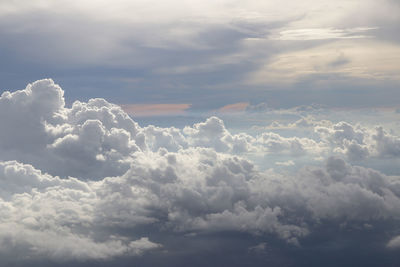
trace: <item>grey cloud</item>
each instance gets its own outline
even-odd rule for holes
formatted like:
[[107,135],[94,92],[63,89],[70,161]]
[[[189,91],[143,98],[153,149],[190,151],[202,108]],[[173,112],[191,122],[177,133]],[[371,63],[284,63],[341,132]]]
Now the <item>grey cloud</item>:
[[122,159],[143,146],[143,138],[138,135],[137,126],[120,107],[112,105],[101,99],[93,99],[87,103],[75,102],[70,110],[65,108],[62,90],[50,80],[41,80],[30,85],[25,89],[14,93],[4,92],[0,100],[0,109],[2,110],[0,119],[5,130],[1,132],[1,137],[0,145],[3,149],[3,159],[15,159],[27,163],[32,163],[45,171],[56,175],[85,177],[110,176],[124,173],[129,168],[129,164]]
[[151,242],[146,238],[131,241],[126,238],[111,235],[100,241],[98,236],[92,234],[90,229],[94,225],[93,215],[97,199],[96,193],[89,184],[74,178],[62,179],[45,174],[29,165],[25,165],[12,161],[0,163],[0,173],[2,189],[0,193],[0,202],[2,207],[2,214],[0,222],[1,233],[0,238],[0,253],[4,257],[12,251],[18,251],[19,260],[28,260],[32,258],[44,258],[65,261],[72,260],[105,259],[123,255],[138,255],[147,250],[160,247],[155,243]]
[[[348,228],[359,224],[371,226],[359,231],[366,231],[385,223],[393,225],[387,231],[395,232],[400,215],[400,189],[398,176],[388,176],[371,169],[351,165],[342,159],[328,156],[325,166],[305,167],[294,173],[264,171],[245,156],[253,153],[297,156],[307,154],[325,157],[327,148],[340,155],[348,153],[360,154],[352,145],[365,147],[375,156],[394,155],[385,150],[386,146],[394,147],[395,137],[378,128],[375,136],[368,129],[342,122],[335,124],[323,123],[315,127],[322,140],[296,137],[284,137],[276,133],[266,132],[254,137],[243,133],[233,134],[228,131],[221,119],[214,117],[184,128],[139,127],[121,108],[102,99],[94,99],[87,102],[76,102],[69,108],[64,106],[63,91],[51,80],[42,80],[29,85],[25,90],[4,93],[0,99],[0,110],[9,116],[0,116],[0,123],[8,128],[1,132],[0,194],[1,218],[0,252],[3,256],[12,251],[30,258],[53,259],[57,261],[110,259],[127,256],[137,256],[165,245],[157,239],[165,233],[177,237],[206,234],[215,235],[224,232],[243,233],[253,237],[276,238],[292,246],[301,248],[303,241],[322,226]],[[26,146],[24,142],[31,131],[35,146]],[[398,242],[385,240],[390,244]]]
[[[308,79],[288,88],[284,85],[250,85],[245,81],[247,76],[269,62],[270,56],[309,47],[318,47],[321,42],[303,43],[292,43],[267,40],[271,32],[294,26],[294,31],[312,26],[329,33],[339,28],[339,34],[351,34],[351,30],[362,31],[373,25],[380,26],[374,32],[377,37],[395,38],[397,31],[393,27],[398,24],[397,5],[385,0],[379,5],[373,1],[363,4],[364,12],[360,12],[348,3],[291,2],[297,8],[282,8],[280,4],[255,2],[243,3],[219,3],[201,4],[199,9],[182,10],[182,4],[175,1],[169,5],[169,12],[164,12],[165,3],[158,3],[149,8],[146,3],[118,1],[113,5],[114,13],[100,3],[76,3],[64,1],[56,5],[50,1],[33,1],[28,6],[19,1],[4,1],[0,16],[1,48],[3,52],[1,68],[2,88],[9,87],[14,88],[22,86],[30,79],[49,76],[55,77],[69,89],[67,100],[98,95],[122,103],[129,98],[138,102],[172,102],[178,99],[186,103],[192,103],[194,108],[210,109],[237,101],[269,101],[277,105],[290,106],[313,102],[320,102],[335,106],[374,105],[391,105],[397,94],[397,82],[378,82],[377,86],[384,88],[377,94],[374,85],[366,91],[365,80],[334,75],[327,86],[325,80],[330,74],[311,75]],[[327,9],[320,5],[343,6],[340,16],[335,16],[338,9],[322,17],[313,12],[305,16],[311,3],[324,15]],[[340,56],[337,61],[327,62],[332,65],[345,62]],[[275,88],[290,90],[289,94]],[[220,89],[230,94],[221,95]]]
[[382,127],[377,127],[374,129],[365,128],[358,125],[355,126],[345,122],[338,122],[340,123],[323,126],[316,126],[315,131],[321,135],[323,139],[333,144],[333,151],[342,153],[347,155],[349,159],[359,161],[368,157],[381,158],[398,158],[400,150],[400,138],[395,135],[387,133]]
[[274,153],[289,153],[290,155],[297,156],[303,155],[307,153],[314,153],[319,154],[323,148],[318,146],[320,145],[317,142],[311,139],[307,138],[289,137],[290,138],[283,137],[278,134],[271,132],[266,132],[257,137],[258,143],[265,147],[267,152]]
[[399,249],[400,247],[400,236],[397,236],[393,238],[387,243],[387,247],[393,249]]
[[387,157],[399,157],[400,155],[400,137],[389,134],[381,127],[377,127],[376,130],[376,134],[371,137],[376,141],[376,149],[380,156]]

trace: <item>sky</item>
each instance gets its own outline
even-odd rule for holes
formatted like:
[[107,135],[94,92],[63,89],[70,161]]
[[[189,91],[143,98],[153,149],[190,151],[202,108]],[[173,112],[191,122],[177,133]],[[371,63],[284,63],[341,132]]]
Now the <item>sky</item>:
[[224,0],[151,1],[133,0],[98,1],[0,0],[0,259],[5,266],[350,266],[398,266],[400,262],[400,54],[400,2],[393,0],[310,0],[294,1],[284,0],[246,1]]

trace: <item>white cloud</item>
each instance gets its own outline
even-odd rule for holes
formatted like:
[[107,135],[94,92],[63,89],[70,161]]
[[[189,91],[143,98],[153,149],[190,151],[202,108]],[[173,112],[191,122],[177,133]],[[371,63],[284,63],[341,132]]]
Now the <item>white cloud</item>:
[[287,160],[289,161],[279,162],[275,162],[275,165],[282,166],[292,166],[296,164],[291,160]]
[[138,255],[149,249],[159,248],[158,244],[151,242],[146,238],[131,241],[127,238],[110,235],[102,240],[94,241],[100,237],[100,233],[92,233],[91,229],[96,225],[94,216],[98,199],[91,183],[87,183],[74,178],[62,179],[45,174],[35,169],[30,165],[25,165],[12,161],[0,162],[0,181],[1,185],[0,202],[2,209],[2,215],[0,221],[0,252],[3,256],[12,251],[17,251],[21,259],[35,257],[59,260],[69,260],[106,259],[123,255]]
[[78,234],[72,234],[64,231],[58,232],[39,230],[32,230],[25,226],[17,226],[13,223],[7,224],[2,223],[0,227],[1,231],[0,238],[0,252],[5,258],[7,253],[18,251],[19,260],[28,260],[36,257],[50,259],[59,261],[82,260],[102,260],[120,256],[137,256],[148,250],[159,248],[160,245],[149,241],[146,237],[133,241],[128,242],[123,239],[113,238],[110,240],[102,242],[97,242],[87,237],[82,236]]
[[[285,137],[273,132],[265,132],[254,137],[245,133],[231,134],[221,119],[214,117],[184,128],[139,127],[121,108],[102,99],[93,99],[87,102],[75,102],[71,108],[65,108],[62,89],[50,80],[42,80],[29,85],[25,90],[4,93],[0,99],[0,118],[0,125],[7,130],[1,131],[0,176],[0,252],[5,258],[11,250],[27,258],[39,258],[68,261],[73,260],[107,259],[127,255],[136,256],[161,246],[157,240],[158,230],[178,235],[235,231],[261,236],[273,235],[293,245],[301,246],[302,238],[313,233],[314,227],[326,221],[336,225],[365,224],[372,225],[399,220],[400,214],[400,202],[399,177],[385,175],[375,170],[351,165],[342,159],[328,156],[324,167],[305,167],[295,173],[264,171],[247,158],[248,155],[283,155],[289,158],[284,162],[276,162],[283,168],[295,164],[292,158],[307,155],[326,157],[331,152],[360,160],[366,157],[397,157],[395,151],[398,138],[380,128],[370,129],[345,123],[314,123],[319,139],[300,137]],[[142,225],[152,230],[152,240],[138,230]]]
[[375,144],[377,152],[379,156],[386,157],[399,157],[400,155],[400,137],[398,136],[392,135],[386,132],[383,128],[384,127],[378,127],[376,128],[376,132],[372,137],[372,139],[376,142]]
[[308,138],[288,137],[283,137],[278,134],[271,132],[265,132],[258,136],[257,137],[258,144],[264,147],[265,151],[269,153],[286,153],[293,156],[300,156],[309,153],[321,154],[324,149],[323,144],[320,144],[313,140]]
[[189,142],[193,146],[210,147],[214,148],[217,152],[231,152],[236,153],[247,152],[251,151],[255,149],[251,144],[256,141],[253,137],[244,133],[233,135],[225,128],[224,122],[220,119],[216,117],[209,117],[205,122],[201,123],[197,123],[192,126],[194,127],[186,127],[182,130],[188,137]]
[[365,35],[368,31],[377,29],[377,27],[361,27],[357,28],[344,29],[322,28],[298,29],[280,31],[278,36],[274,37],[270,37],[273,39],[282,40],[312,40],[335,39],[349,39],[368,38],[373,37],[369,35]]
[[355,125],[355,126],[345,122],[340,122],[336,124],[321,126],[317,126],[314,128],[317,133],[321,135],[322,139],[329,143],[333,151],[347,155],[349,159],[357,161],[362,160],[368,157],[379,158],[398,158],[400,154],[400,137],[386,132],[380,125],[374,129],[361,127],[360,125]]

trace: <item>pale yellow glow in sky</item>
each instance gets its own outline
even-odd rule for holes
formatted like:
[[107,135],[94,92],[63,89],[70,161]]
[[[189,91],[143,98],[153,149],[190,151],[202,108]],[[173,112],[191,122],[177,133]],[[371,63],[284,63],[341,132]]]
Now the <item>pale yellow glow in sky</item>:
[[400,80],[400,47],[391,43],[381,42],[371,39],[354,39],[350,40],[341,40],[303,50],[293,51],[276,55],[272,59],[268,60],[262,68],[249,75],[249,82],[257,84],[270,83],[291,83],[296,81],[309,75],[320,74],[339,74],[352,77],[379,80]]

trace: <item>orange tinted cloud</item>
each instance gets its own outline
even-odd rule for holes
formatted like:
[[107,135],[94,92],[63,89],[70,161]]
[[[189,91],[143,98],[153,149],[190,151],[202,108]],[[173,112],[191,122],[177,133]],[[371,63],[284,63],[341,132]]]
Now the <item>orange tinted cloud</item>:
[[248,102],[240,102],[232,104],[231,104],[224,106],[218,110],[221,112],[239,112],[244,111],[249,104]]
[[188,104],[123,104],[121,106],[124,111],[133,116],[139,117],[150,116],[160,116],[177,115],[184,114],[185,110],[189,108],[192,105]]

